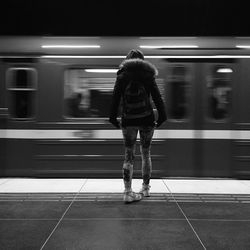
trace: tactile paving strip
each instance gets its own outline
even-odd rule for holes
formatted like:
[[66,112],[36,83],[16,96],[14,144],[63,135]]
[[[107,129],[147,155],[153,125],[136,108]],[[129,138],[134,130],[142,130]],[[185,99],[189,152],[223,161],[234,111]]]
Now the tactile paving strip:
[[[93,201],[97,202],[112,201],[122,201],[123,193],[80,193],[76,195],[76,193],[5,193],[0,195],[0,201],[18,201],[22,202],[29,201],[61,201],[59,202],[68,201],[72,201],[74,198],[74,201]],[[240,203],[250,203],[250,195],[238,194],[185,194],[177,193],[179,194],[171,193],[165,193],[167,194],[159,193],[151,193],[151,197],[144,197],[141,202],[217,202]]]

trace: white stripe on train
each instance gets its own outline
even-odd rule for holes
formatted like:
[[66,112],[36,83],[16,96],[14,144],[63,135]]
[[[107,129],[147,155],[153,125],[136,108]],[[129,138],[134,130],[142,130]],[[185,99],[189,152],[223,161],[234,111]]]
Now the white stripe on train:
[[[25,129],[0,129],[0,138],[11,139],[101,139],[105,140],[114,139],[122,139],[122,134],[121,130],[51,130],[39,129],[35,130]],[[164,129],[160,130],[155,130],[154,139],[223,139],[246,140],[250,140],[250,131],[244,130],[181,130],[167,130]]]
[[[191,58],[197,59],[202,58],[200,59],[207,58],[219,59],[232,58],[250,58],[250,55],[182,55],[178,56],[174,55],[145,55],[145,58],[148,59],[162,59],[166,58],[166,59],[170,58],[177,59],[193,59]],[[73,59],[78,58],[90,58],[94,59],[98,58],[99,59],[103,58],[116,59],[116,58],[121,59],[123,59],[127,56],[121,55],[43,55],[39,57],[42,58],[60,58],[64,59],[71,58]]]

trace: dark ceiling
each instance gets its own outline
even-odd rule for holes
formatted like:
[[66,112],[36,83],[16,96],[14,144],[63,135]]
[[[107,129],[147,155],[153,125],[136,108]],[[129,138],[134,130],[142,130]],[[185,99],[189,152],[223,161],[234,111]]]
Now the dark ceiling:
[[44,35],[67,36],[175,36],[250,36],[250,19],[247,8],[240,4],[242,0],[238,0],[236,5],[233,1],[217,0],[134,0],[81,0],[83,1],[71,0],[66,1],[60,0],[8,0],[4,5],[2,0],[0,6],[1,11],[0,20],[0,35]]

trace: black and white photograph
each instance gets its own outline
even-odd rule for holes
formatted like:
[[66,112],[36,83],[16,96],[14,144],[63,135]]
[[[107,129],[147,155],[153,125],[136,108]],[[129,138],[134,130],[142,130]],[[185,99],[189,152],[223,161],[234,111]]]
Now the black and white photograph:
[[245,1],[205,0],[126,0],[71,0],[9,0],[0,2],[0,218],[0,250],[230,250],[250,250],[250,26],[249,9]]

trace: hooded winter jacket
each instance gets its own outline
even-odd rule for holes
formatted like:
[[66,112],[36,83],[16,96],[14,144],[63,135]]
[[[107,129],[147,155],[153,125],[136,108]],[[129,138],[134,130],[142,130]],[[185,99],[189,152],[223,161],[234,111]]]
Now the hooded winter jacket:
[[[145,89],[149,97],[151,96],[154,102],[158,112],[157,128],[167,119],[164,103],[161,97],[158,87],[156,83],[155,78],[158,73],[154,65],[147,61],[139,59],[127,59],[122,62],[119,68],[117,75],[116,81],[113,92],[110,114],[109,120],[114,126],[119,127],[119,123],[117,120],[118,113],[121,101],[123,100],[123,96],[125,89],[127,85],[132,79],[139,81],[144,84]],[[122,111],[121,113],[122,123],[122,127],[133,126],[155,126],[155,117],[152,108],[152,113],[144,118],[126,119],[124,116]]]

